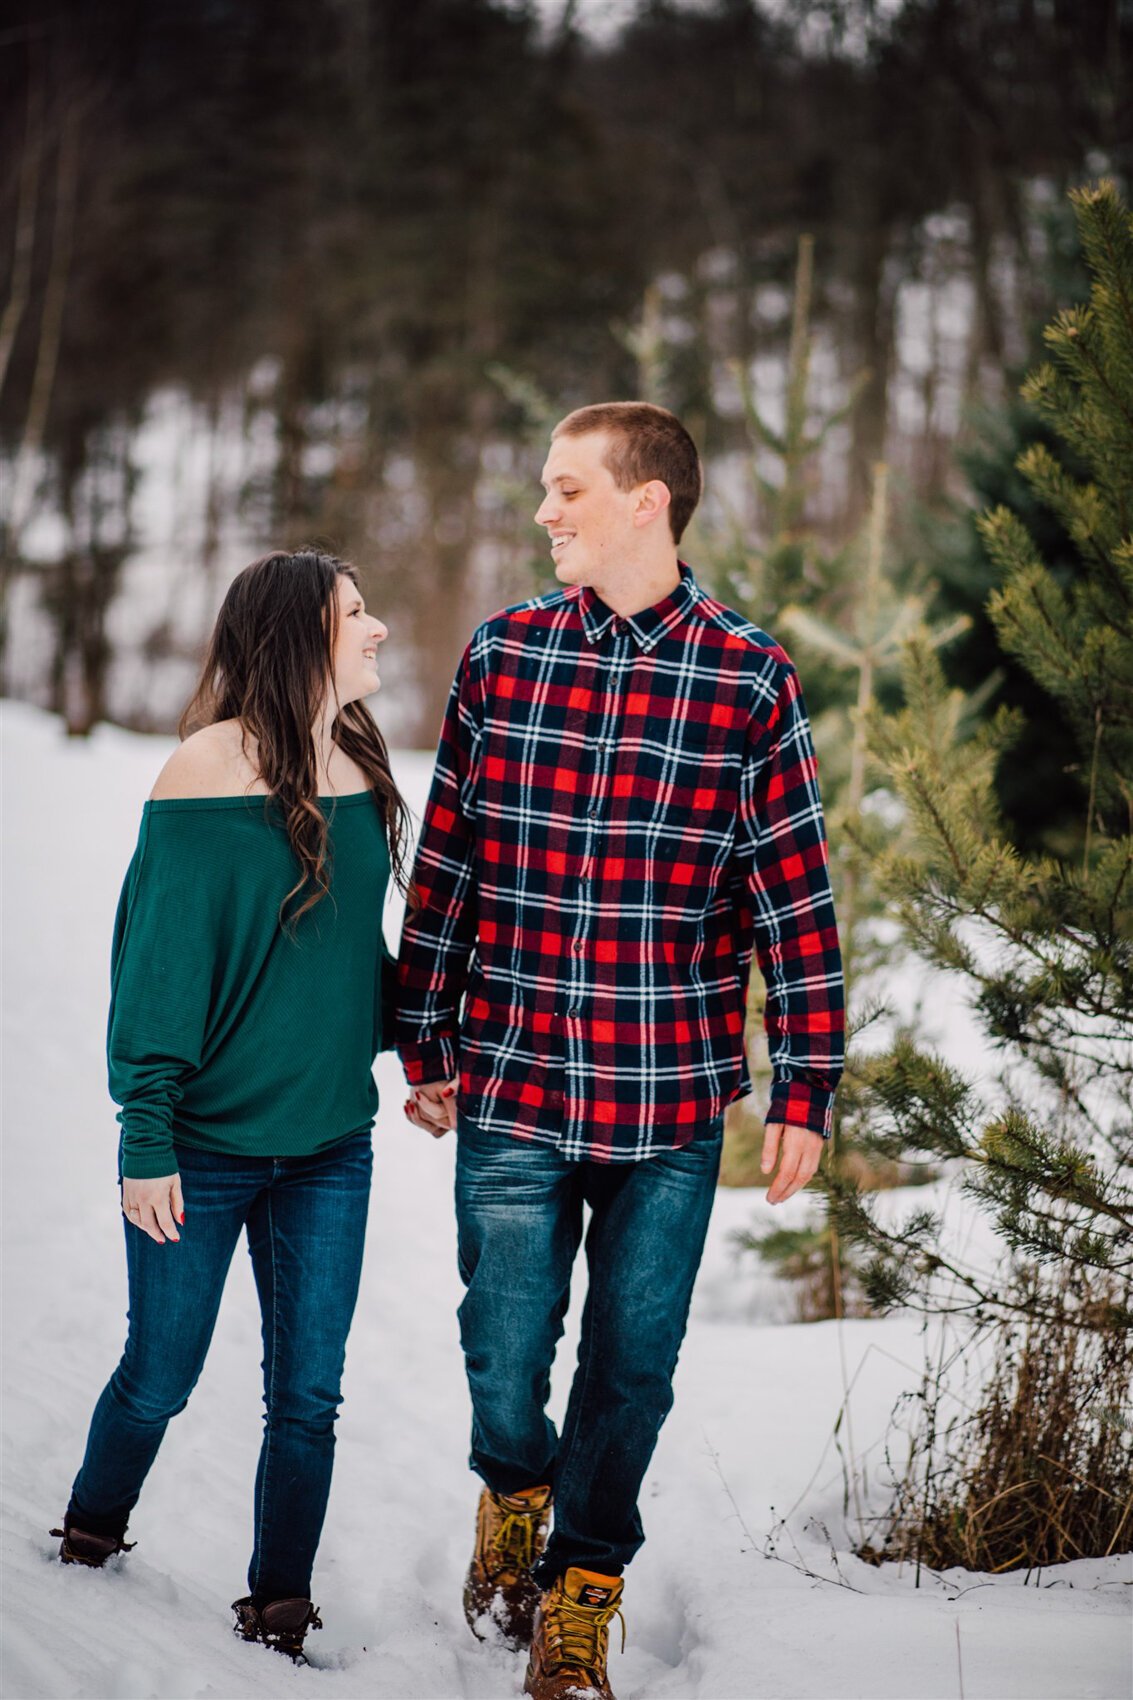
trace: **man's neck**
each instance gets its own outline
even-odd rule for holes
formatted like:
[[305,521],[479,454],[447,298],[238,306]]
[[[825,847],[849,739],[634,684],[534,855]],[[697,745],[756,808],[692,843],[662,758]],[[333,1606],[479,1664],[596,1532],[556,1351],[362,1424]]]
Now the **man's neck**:
[[680,570],[675,552],[672,557],[639,570],[604,587],[594,586],[595,592],[614,614],[628,619],[657,604],[673,593],[680,583]]

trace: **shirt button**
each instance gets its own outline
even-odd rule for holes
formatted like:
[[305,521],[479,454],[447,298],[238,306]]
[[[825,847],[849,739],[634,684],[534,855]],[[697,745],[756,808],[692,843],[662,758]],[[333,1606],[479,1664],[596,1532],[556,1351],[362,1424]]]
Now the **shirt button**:
[[592,805],[587,811],[589,819],[597,819],[600,814],[600,809],[598,805]]
[[577,955],[582,953],[583,949],[583,943],[579,940],[575,940],[572,945],[572,952]]
[[627,623],[624,618],[618,617],[613,621],[615,633],[620,636],[624,634],[627,628]]
[[580,1009],[577,1007],[572,1007],[567,1010],[567,1019],[577,1019],[580,1014]]

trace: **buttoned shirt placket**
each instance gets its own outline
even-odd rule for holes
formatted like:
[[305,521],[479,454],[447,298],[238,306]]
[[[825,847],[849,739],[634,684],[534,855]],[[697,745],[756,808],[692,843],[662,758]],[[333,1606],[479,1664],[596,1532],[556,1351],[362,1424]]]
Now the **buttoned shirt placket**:
[[565,1156],[576,1156],[584,1152],[588,1101],[588,1081],[593,1065],[585,1037],[596,969],[593,939],[599,906],[594,891],[594,875],[611,794],[626,685],[633,670],[633,640],[628,621],[616,616],[602,633],[587,633],[601,680],[601,716],[594,741],[595,756],[592,788],[586,801],[576,920],[569,958],[569,976],[566,990],[564,1127],[561,1147]]

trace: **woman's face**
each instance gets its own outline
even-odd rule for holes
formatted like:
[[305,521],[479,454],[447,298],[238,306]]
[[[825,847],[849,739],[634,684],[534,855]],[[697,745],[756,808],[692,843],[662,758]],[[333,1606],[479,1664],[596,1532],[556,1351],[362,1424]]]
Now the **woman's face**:
[[339,574],[336,588],[338,608],[337,631],[333,654],[335,692],[340,706],[371,695],[380,688],[376,649],[388,636],[388,630],[381,621],[366,612],[362,594],[349,578]]

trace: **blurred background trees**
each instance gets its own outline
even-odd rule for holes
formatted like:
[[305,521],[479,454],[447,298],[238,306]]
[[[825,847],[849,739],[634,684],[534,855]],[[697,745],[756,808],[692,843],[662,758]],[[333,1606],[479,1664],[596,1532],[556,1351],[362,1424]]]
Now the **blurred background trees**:
[[[541,448],[498,368],[521,374],[560,412],[582,401],[650,392],[689,418],[708,462],[710,499],[688,549],[695,564],[717,546],[726,513],[751,555],[766,537],[751,472],[750,399],[773,431],[786,429],[794,277],[801,234],[813,235],[808,391],[816,416],[835,420],[792,493],[793,519],[833,559],[865,530],[879,460],[889,464],[891,501],[938,541],[939,618],[983,605],[984,545],[945,504],[967,500],[957,445],[1010,467],[1011,453],[981,439],[973,408],[1001,404],[1074,260],[1057,212],[1067,187],[1098,171],[1128,175],[1130,22],[1116,0],[712,0],[626,5],[612,30],[607,6],[510,0],[241,0],[241,4],[59,0],[50,8],[8,6],[0,35],[0,406],[6,689],[58,709],[76,732],[107,716],[136,726],[171,727],[217,600],[231,574],[266,546],[317,538],[357,560],[393,634],[382,714],[396,741],[431,745],[451,670],[470,626],[497,605],[553,582],[530,520]],[[986,677],[990,652],[984,625],[954,664]],[[1049,798],[1027,831],[1058,831]],[[778,476],[767,444],[755,450],[761,474]]]

